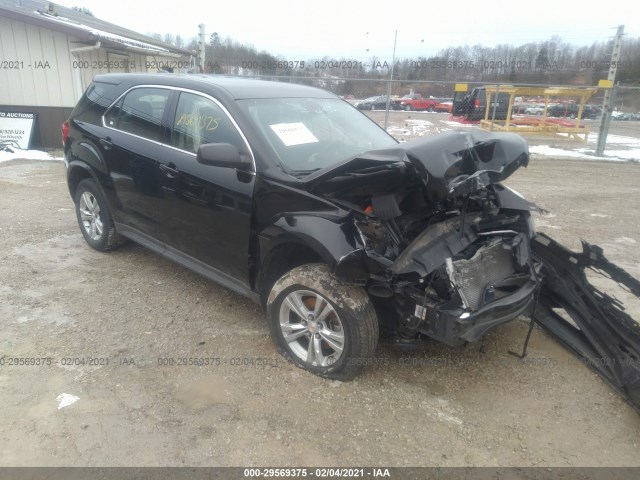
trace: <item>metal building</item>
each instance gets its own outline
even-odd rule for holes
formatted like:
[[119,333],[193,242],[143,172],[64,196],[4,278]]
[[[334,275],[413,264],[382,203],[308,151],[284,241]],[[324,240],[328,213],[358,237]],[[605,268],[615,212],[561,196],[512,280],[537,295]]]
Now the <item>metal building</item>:
[[41,0],[0,0],[0,99],[0,112],[31,112],[37,115],[31,143],[31,147],[60,147],[60,125],[65,120],[93,77],[97,73],[120,72],[155,72],[159,70],[186,71],[191,67],[195,53],[98,19],[88,14]]

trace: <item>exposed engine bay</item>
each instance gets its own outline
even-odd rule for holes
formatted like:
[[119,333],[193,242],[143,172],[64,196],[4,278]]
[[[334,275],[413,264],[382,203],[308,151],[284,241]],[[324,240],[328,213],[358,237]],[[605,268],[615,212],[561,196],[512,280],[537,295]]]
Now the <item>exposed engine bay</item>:
[[503,211],[487,200],[483,207],[470,200],[474,205],[451,216],[428,226],[397,254],[391,257],[387,251],[381,252],[380,244],[393,252],[398,246],[391,235],[379,239],[381,228],[373,227],[379,237],[367,235],[367,223],[358,225],[373,252],[368,254],[393,261],[382,274],[373,276],[368,286],[368,292],[375,297],[395,298],[396,313],[401,326],[397,331],[400,336],[408,339],[420,333],[451,345],[478,340],[489,328],[513,318],[523,312],[531,302],[538,283],[536,269],[530,254],[529,242],[533,235],[528,212]]
[[372,298],[393,300],[386,303],[385,325],[397,338],[398,342],[408,344],[424,335],[453,346],[477,340],[489,329],[514,318],[531,306],[539,282],[537,270],[530,253],[530,241],[535,235],[528,201],[497,182],[528,161],[528,149],[520,136],[457,132],[428,139],[418,144],[408,143],[394,149],[371,152],[344,165],[311,176],[306,182],[317,192],[354,212],[353,221],[370,272],[365,287]]

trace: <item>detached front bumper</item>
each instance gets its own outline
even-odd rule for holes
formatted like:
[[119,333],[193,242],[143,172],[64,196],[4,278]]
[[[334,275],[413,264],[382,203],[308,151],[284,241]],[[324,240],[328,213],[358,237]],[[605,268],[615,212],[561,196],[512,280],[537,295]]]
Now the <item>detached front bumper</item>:
[[629,296],[628,300],[640,301],[640,281],[607,259],[601,248],[583,241],[583,252],[575,252],[567,249],[551,238],[539,233],[533,243],[533,254],[542,265],[542,275],[544,279],[538,304],[535,313],[535,320],[597,372],[640,412],[640,322],[629,314],[637,310],[627,309],[611,292],[607,293],[594,286],[587,275],[588,271],[596,278],[600,275],[611,281],[610,287]]

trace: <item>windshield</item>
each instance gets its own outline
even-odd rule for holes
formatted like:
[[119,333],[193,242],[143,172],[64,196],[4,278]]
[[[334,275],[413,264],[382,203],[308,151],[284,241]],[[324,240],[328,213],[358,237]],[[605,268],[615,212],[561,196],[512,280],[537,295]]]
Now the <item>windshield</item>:
[[395,140],[371,120],[349,104],[339,99],[313,98],[277,98],[273,99],[254,99],[238,101],[256,125],[257,129],[271,146],[287,171],[294,173],[310,173],[354,157],[367,151],[389,147],[398,144]]

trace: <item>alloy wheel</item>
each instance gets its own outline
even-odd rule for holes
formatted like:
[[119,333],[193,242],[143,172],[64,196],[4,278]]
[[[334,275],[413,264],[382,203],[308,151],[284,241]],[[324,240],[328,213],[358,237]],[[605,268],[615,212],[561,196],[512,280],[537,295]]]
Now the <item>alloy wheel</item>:
[[90,238],[95,241],[99,241],[103,233],[103,223],[100,217],[100,206],[95,196],[91,192],[85,191],[81,196],[79,205],[80,215],[83,227]]
[[337,313],[329,301],[318,293],[308,290],[295,290],[288,294],[281,305],[279,313],[279,323],[281,332],[285,341],[292,352],[302,361],[312,366],[325,367],[332,365],[341,357],[345,347],[345,338],[343,325]]

